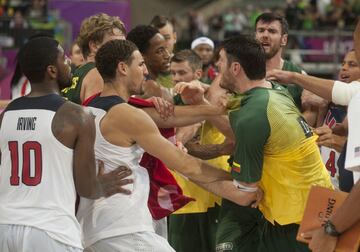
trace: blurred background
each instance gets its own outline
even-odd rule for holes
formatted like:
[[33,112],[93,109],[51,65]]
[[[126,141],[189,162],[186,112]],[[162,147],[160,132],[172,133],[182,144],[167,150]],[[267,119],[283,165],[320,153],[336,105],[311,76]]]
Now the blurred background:
[[[254,32],[254,21],[259,14],[265,11],[273,11],[285,16],[290,26],[290,35],[288,45],[284,56],[302,67],[310,74],[331,78],[335,78],[344,54],[353,48],[352,33],[355,26],[356,20],[360,13],[360,0],[217,0],[85,0],[0,0],[0,85],[10,78],[14,67],[15,59],[18,48],[27,41],[28,37],[39,32],[52,34],[68,51],[78,32],[81,22],[84,18],[99,12],[104,12],[110,15],[117,15],[125,24],[128,31],[138,24],[149,24],[153,16],[158,14],[168,16],[172,21],[176,30],[178,39],[176,50],[190,47],[191,42],[194,38],[204,35],[212,38],[217,43],[225,38],[239,33],[250,34]],[[0,97],[4,98],[6,92],[1,88]]]

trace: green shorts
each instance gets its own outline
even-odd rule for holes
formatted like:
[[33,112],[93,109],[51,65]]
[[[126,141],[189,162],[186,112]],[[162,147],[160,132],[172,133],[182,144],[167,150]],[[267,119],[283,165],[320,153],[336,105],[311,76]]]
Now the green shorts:
[[174,214],[169,216],[169,224],[168,222],[169,229],[168,236],[168,240],[171,246],[178,252],[211,252],[215,251],[215,235],[218,223],[218,217],[220,206],[216,206],[213,208],[209,208],[207,212],[203,213],[181,214]]
[[264,224],[261,234],[260,244],[258,252],[262,252],[310,252],[307,244],[296,241],[296,236],[298,231],[299,225],[295,224],[284,225],[282,226],[276,223],[274,225],[267,221]]
[[258,249],[260,238],[260,234],[264,221],[262,214],[257,208],[245,207],[237,205],[227,200],[223,200],[222,207],[220,211],[220,220],[216,234],[216,252],[236,251],[243,252],[254,252]]

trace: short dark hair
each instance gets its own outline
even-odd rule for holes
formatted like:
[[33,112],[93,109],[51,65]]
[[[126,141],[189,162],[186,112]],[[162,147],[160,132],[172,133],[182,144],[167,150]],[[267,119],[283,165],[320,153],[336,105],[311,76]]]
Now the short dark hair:
[[59,42],[52,38],[46,37],[39,37],[30,40],[19,50],[18,58],[21,70],[31,83],[34,83],[43,81],[45,76],[46,70],[49,65],[56,65],[57,59],[59,52],[58,45],[59,47]]
[[201,58],[193,51],[188,49],[186,49],[178,52],[171,58],[171,62],[180,63],[186,61],[190,64],[189,65],[193,71],[195,71],[199,69],[202,69],[203,66]]
[[172,27],[174,27],[170,20],[165,16],[163,15],[158,15],[154,16],[150,23],[150,25],[158,29],[161,29],[162,28],[169,23],[170,25],[171,23]]
[[95,58],[96,63],[96,67],[104,81],[105,82],[111,81],[115,78],[116,74],[116,69],[120,61],[130,65],[133,59],[132,55],[134,51],[138,50],[135,44],[130,41],[124,40],[111,40],[104,44],[97,52]]
[[155,28],[151,26],[147,25],[138,25],[129,32],[127,36],[127,40],[131,41],[137,46],[139,50],[142,54],[146,53],[150,46],[150,41],[159,31]]
[[265,23],[269,23],[275,21],[279,21],[281,25],[281,35],[288,34],[289,26],[287,20],[282,16],[275,13],[270,12],[266,12],[264,13],[263,13],[256,18],[255,25],[255,29],[256,27],[258,22],[261,21]]
[[221,49],[224,49],[227,55],[228,62],[231,63],[236,61],[239,62],[245,73],[250,80],[259,80],[265,78],[266,72],[266,57],[265,52],[263,48],[254,38],[247,36],[242,35],[238,35],[238,36],[230,38],[224,41],[221,45]]

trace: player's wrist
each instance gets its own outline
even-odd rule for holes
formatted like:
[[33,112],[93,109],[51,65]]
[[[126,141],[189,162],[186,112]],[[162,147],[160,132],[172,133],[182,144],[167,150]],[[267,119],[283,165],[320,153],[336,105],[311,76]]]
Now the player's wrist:
[[326,234],[333,237],[339,237],[341,234],[337,229],[335,225],[333,224],[331,220],[327,220],[324,225],[324,230],[325,234]]

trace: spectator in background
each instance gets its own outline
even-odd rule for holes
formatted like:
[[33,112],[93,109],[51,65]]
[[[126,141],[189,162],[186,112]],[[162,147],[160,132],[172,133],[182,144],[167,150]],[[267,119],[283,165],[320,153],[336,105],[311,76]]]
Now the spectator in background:
[[209,21],[210,27],[209,26],[210,37],[214,38],[216,41],[220,41],[223,40],[224,35],[223,28],[224,24],[222,15],[218,13],[217,13],[210,17]]
[[234,35],[234,17],[235,19],[234,13],[232,9],[228,9],[223,15],[224,25],[224,30],[225,32],[224,37],[226,38],[230,37]]
[[234,12],[234,17],[233,22],[234,28],[234,32],[237,34],[241,33],[244,29],[245,28],[248,26],[248,22],[246,16],[242,13],[240,8],[236,8]]
[[20,10],[16,10],[12,19],[10,22],[9,27],[11,29],[25,29],[29,28],[29,24],[28,23],[24,17],[22,12]]
[[31,5],[31,7],[29,8],[27,16],[30,18],[35,19],[40,19],[46,17],[47,7],[47,1],[45,0],[32,0]]
[[203,72],[202,71],[202,76],[200,79],[201,82],[209,84],[214,80],[217,74],[217,71],[215,67],[212,62],[214,51],[214,43],[210,38],[206,37],[200,37],[191,42],[191,49],[201,58],[203,66],[202,68]]
[[164,16],[156,15],[156,17],[155,15],[150,23],[150,25],[158,29],[159,33],[162,34],[166,41],[166,46],[171,56],[172,54],[173,56],[174,47],[176,43],[177,39],[177,35],[174,26],[166,16]]

